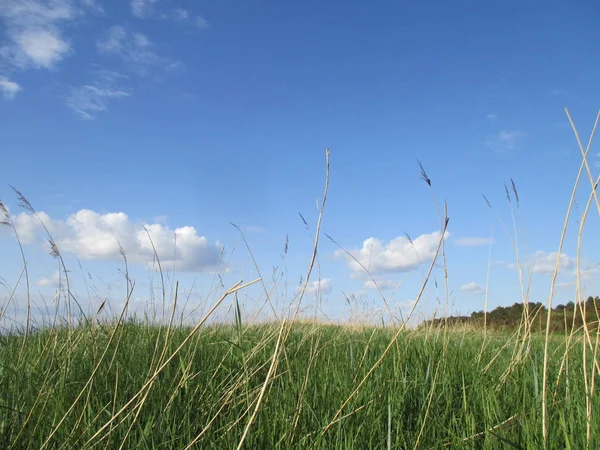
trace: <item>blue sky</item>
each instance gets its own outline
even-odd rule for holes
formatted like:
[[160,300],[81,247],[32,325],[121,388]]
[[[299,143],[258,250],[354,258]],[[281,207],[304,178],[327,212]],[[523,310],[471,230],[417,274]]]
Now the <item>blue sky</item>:
[[[0,142],[3,172],[0,198],[8,206],[25,245],[34,298],[52,301],[56,263],[48,254],[40,224],[19,207],[9,184],[23,192],[51,231],[73,275],[74,290],[84,302],[95,304],[108,295],[115,304],[124,299],[118,241],[127,252],[136,283],[136,301],[142,305],[158,282],[144,225],[148,227],[161,259],[195,300],[212,298],[215,272],[221,274],[225,284],[258,277],[247,250],[232,222],[241,227],[272,296],[286,306],[308,266],[325,176],[325,148],[331,149],[331,178],[322,231],[371,268],[381,287],[400,286],[382,291],[393,305],[405,309],[415,297],[439,239],[440,224],[435,203],[447,202],[450,220],[446,242],[451,312],[468,313],[482,308],[489,264],[489,307],[521,301],[514,249],[509,238],[514,229],[504,186],[513,179],[519,192],[521,212],[516,214],[520,254],[531,272],[530,301],[546,301],[566,209],[582,158],[564,111],[567,106],[586,144],[600,103],[600,58],[598,54],[600,5],[590,1],[567,2],[434,2],[373,4],[365,2],[200,2],[169,0],[102,1],[98,0],[0,0]],[[348,317],[347,296],[375,310],[384,306],[378,294],[339,248],[323,236],[319,253],[320,295],[312,284],[307,304],[320,297],[323,312],[332,317]],[[591,190],[587,175],[583,178],[561,259],[558,301],[573,300],[578,221]],[[0,233],[0,272],[8,299],[13,288],[22,293],[20,254],[13,235],[6,226]],[[587,293],[595,295],[598,211],[592,207],[583,236],[581,267],[589,268],[583,281]],[[436,269],[419,311],[430,314],[445,296],[443,270]],[[264,302],[263,286],[255,286],[243,295],[248,309]],[[600,152],[594,144],[588,158],[593,177],[597,176]],[[95,278],[96,292],[89,294],[79,264]],[[418,159],[433,182],[430,189],[420,178]],[[275,286],[271,277],[274,266],[283,271]],[[16,294],[11,308],[18,312],[23,298]],[[282,259],[286,236],[289,240],[289,253]],[[482,193],[493,203],[493,211],[486,206]]]

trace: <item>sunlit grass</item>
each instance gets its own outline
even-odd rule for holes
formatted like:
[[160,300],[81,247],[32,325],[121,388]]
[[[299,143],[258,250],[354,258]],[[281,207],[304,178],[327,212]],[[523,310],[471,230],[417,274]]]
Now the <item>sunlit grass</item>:
[[[436,252],[408,314],[378,327],[355,319],[337,326],[300,315],[300,304],[318,262],[319,236],[329,182],[329,151],[327,155],[326,181],[306,277],[283,318],[260,324],[247,322],[238,302],[237,293],[254,284],[263,288],[265,306],[269,303],[278,281],[266,282],[247,245],[259,278],[224,290],[189,327],[181,324],[175,311],[181,303],[177,283],[169,300],[163,296],[160,322],[132,318],[127,311],[136,285],[128,273],[127,255],[122,251],[126,291],[125,306],[108,320],[99,318],[108,306],[104,302],[94,313],[84,312],[70,288],[67,268],[59,249],[48,232],[52,254],[59,262],[64,278],[55,310],[65,311],[37,329],[32,322],[28,265],[17,233],[23,266],[21,279],[27,290],[26,317],[22,331],[0,334],[0,448],[14,449],[29,448],[85,449],[98,448],[306,449],[423,448],[493,449],[509,448],[594,449],[600,446],[599,392],[598,388],[600,329],[583,321],[561,333],[546,333],[542,323],[552,324],[551,313],[541,320],[529,306],[527,277],[519,263],[519,278],[525,306],[519,327],[501,332],[488,326],[487,311],[483,312],[483,326],[454,326],[444,319],[415,330],[407,328],[437,262],[446,269],[444,237],[449,221],[446,208],[438,208],[441,234]],[[586,316],[578,259],[575,305],[568,320]],[[210,319],[227,298],[231,301],[233,323],[211,323]],[[5,319],[15,296],[11,293],[0,310],[0,319]],[[21,204],[36,218],[38,213],[20,192],[16,191]],[[580,144],[583,160],[574,191],[587,164],[587,150]],[[594,205],[596,181],[589,177],[593,188],[585,213]],[[3,203],[4,224],[17,231]],[[423,179],[431,189],[432,181],[420,165]],[[548,305],[551,309],[556,273],[550,289]],[[512,183],[512,196],[519,208],[517,187]],[[444,270],[447,303],[449,273]],[[560,239],[561,246],[567,229],[568,214]],[[515,252],[519,261],[519,246],[515,231]],[[378,290],[387,311],[391,308]],[[375,284],[367,267],[362,268]]]

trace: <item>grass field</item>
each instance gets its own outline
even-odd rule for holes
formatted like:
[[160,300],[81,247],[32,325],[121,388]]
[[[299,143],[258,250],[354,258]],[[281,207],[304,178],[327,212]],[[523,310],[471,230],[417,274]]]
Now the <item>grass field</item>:
[[[189,338],[192,329],[159,327],[131,321],[120,326],[103,324],[41,330],[30,335],[24,343],[20,337],[2,337],[0,349],[0,389],[3,397],[0,412],[0,448],[236,448],[248,426],[244,448],[435,448],[486,449],[513,448],[543,448],[541,405],[544,337],[535,335],[518,363],[513,356],[517,335],[491,334],[485,342],[481,333],[432,329],[426,332],[402,331],[394,341],[393,329],[297,324],[291,327],[284,346],[280,344],[287,328],[276,324],[201,327]],[[568,337],[553,337],[551,346],[549,435],[550,449],[578,448],[598,448],[600,422],[594,414],[591,436],[587,438],[586,397],[580,336],[574,336],[569,357],[562,359]],[[368,374],[390,343],[394,343],[375,371]],[[600,405],[597,388],[590,403]],[[249,428],[249,423],[260,398],[260,406]],[[593,357],[588,352],[586,364],[593,365]],[[176,355],[164,366],[168,356]],[[184,347],[175,351],[189,337]]]
[[[442,237],[407,318],[378,326],[354,320],[336,326],[318,318],[301,320],[291,301],[286,319],[259,324],[246,319],[237,302],[237,292],[263,280],[240,282],[222,293],[192,325],[186,326],[176,320],[176,308],[164,311],[160,321],[127,315],[134,284],[128,275],[126,256],[123,252],[127,293],[123,309],[109,318],[99,315],[106,305],[87,315],[69,289],[68,271],[58,248],[49,234],[50,249],[66,279],[55,300],[64,314],[36,329],[30,318],[32,303],[28,287],[26,322],[18,329],[0,334],[0,449],[311,449],[440,449],[600,449],[599,328],[583,324],[553,333],[538,320],[535,327],[527,306],[520,323],[513,331],[494,331],[486,326],[485,313],[482,327],[450,326],[446,320],[415,330],[406,326],[428,283],[435,263],[446,264]],[[314,248],[302,290],[294,299],[299,306],[316,264],[321,221],[327,195],[328,175],[315,234]],[[579,262],[572,320],[586,315]],[[232,298],[232,323],[211,323],[212,313]],[[593,188],[579,226],[579,237],[593,201],[596,184],[589,175]],[[556,273],[551,281],[546,324],[552,324],[552,303]],[[37,218],[32,205],[17,191],[22,206]],[[5,216],[3,224],[16,230],[6,207],[0,203]],[[13,295],[0,308],[0,319],[6,319]],[[440,213],[441,237],[449,224],[446,212]],[[572,197],[558,250],[560,254],[573,201]],[[587,166],[588,144],[574,190]],[[178,283],[172,300],[163,297],[163,304],[177,304]],[[27,280],[27,262],[23,253],[23,280]],[[528,305],[527,288],[523,282],[523,305]],[[421,166],[424,182],[431,183]],[[265,293],[274,287],[264,285]]]

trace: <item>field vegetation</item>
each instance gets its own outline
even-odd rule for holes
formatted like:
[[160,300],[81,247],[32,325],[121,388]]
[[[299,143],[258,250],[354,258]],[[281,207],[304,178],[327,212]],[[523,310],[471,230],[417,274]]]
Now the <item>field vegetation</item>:
[[[136,283],[129,276],[127,256],[123,251],[124,307],[107,318],[108,303],[91,312],[71,292],[66,264],[51,235],[47,234],[51,251],[61,268],[63,280],[53,304],[57,312],[49,322],[36,323],[31,312],[36,307],[27,288],[25,321],[0,333],[0,448],[7,449],[421,449],[600,449],[600,356],[599,299],[583,295],[578,251],[577,288],[571,304],[553,305],[558,261],[545,304],[530,302],[525,284],[520,303],[462,317],[439,315],[415,327],[408,327],[437,265],[446,266],[444,235],[449,223],[446,205],[438,208],[442,233],[435,257],[428,264],[411,310],[397,320],[366,323],[356,320],[333,325],[317,315],[301,315],[299,306],[310,280],[314,279],[329,181],[329,155],[327,151],[326,180],[307,271],[302,287],[282,318],[260,323],[250,321],[242,312],[237,294],[250,287],[263,286],[267,303],[274,284],[261,276],[226,287],[192,325],[181,322],[177,308],[183,301],[176,283],[171,298],[166,298],[163,279],[163,310],[158,319],[128,314]],[[580,180],[587,176],[591,186],[589,200],[578,223],[579,240],[589,209],[600,208],[587,157],[592,142],[582,145],[573,125],[582,154],[581,168],[576,179],[563,230],[557,235],[560,255]],[[17,297],[11,293],[0,306],[0,318],[6,324]],[[230,303],[232,321],[220,323],[211,320],[216,310]],[[16,284],[29,286],[26,256],[22,252],[22,276]],[[0,201],[5,226],[17,231],[8,209]],[[513,182],[506,194],[518,210],[518,190]],[[19,191],[15,191],[23,207],[36,217],[36,210]],[[431,187],[431,180],[421,166],[423,180]]]

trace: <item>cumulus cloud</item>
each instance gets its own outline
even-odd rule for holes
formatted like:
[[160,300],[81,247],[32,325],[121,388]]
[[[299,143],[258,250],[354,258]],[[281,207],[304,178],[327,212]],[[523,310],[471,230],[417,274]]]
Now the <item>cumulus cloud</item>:
[[17,93],[21,90],[21,86],[17,83],[8,79],[8,78],[0,76],[0,91],[5,99],[9,100],[14,98]]
[[460,287],[460,290],[468,294],[475,295],[482,295],[486,292],[484,287],[474,282],[470,282],[470,283],[464,285]]
[[66,56],[70,49],[70,43],[62,39],[60,35],[54,30],[28,30],[18,35],[15,39],[17,43],[24,52],[37,67],[48,68],[52,67]]
[[[335,255],[344,259],[356,277],[365,273],[361,265],[368,269],[372,274],[390,272],[404,272],[412,270],[422,263],[433,260],[441,235],[440,230],[432,233],[422,235],[411,241],[405,236],[397,237],[386,244],[377,238],[371,237],[363,242],[362,248],[348,251],[355,259],[351,258],[343,250],[336,250]],[[443,238],[446,239],[451,235],[447,230]]]
[[557,259],[559,260],[559,271],[570,270],[574,268],[576,260],[561,252],[560,257],[557,252],[548,253],[541,251],[537,251],[531,259],[531,269],[534,274],[553,274],[554,272]]
[[519,146],[520,141],[524,135],[524,133],[518,130],[501,130],[495,135],[487,142],[488,146],[492,148],[497,151],[501,152],[509,150],[513,150]]
[[390,280],[375,280],[375,282],[371,279],[364,282],[363,289],[370,289],[388,290],[397,288],[401,283]]
[[[332,292],[332,286],[331,279],[327,278],[319,280],[309,282],[306,288],[305,293],[309,295],[314,295],[319,293],[323,294],[327,294]],[[296,294],[299,294],[302,290],[302,286],[298,286],[296,289]]]
[[[153,243],[162,264],[167,267],[174,267],[180,271],[198,271],[215,267],[219,260],[222,248],[218,243],[211,244],[206,237],[198,235],[194,227],[186,226],[173,230],[161,224],[143,224],[133,222],[124,212],[103,214],[83,209],[63,220],[55,220],[43,212],[39,213],[40,218],[49,230],[61,252],[74,255],[82,259],[93,260],[121,261],[120,248],[125,251],[128,261],[138,263],[152,262],[154,254]],[[42,230],[38,220],[29,213],[22,212],[12,218],[23,243],[33,243],[39,239]]]
[[40,279],[35,284],[39,287],[59,287],[60,281],[60,276],[59,271],[55,271],[50,277],[44,277]]
[[461,238],[456,238],[452,241],[455,245],[460,246],[477,246],[488,245],[495,242],[493,238],[485,237],[465,237]]
[[6,40],[0,48],[0,57],[13,66],[20,69],[35,68],[52,68],[71,53],[71,43],[64,35],[64,26],[84,14],[86,9],[92,9],[98,11],[99,6],[93,0],[17,0],[0,0],[0,18],[2,22]]

